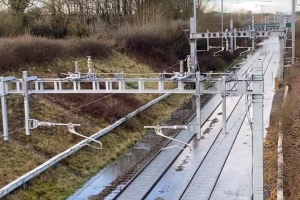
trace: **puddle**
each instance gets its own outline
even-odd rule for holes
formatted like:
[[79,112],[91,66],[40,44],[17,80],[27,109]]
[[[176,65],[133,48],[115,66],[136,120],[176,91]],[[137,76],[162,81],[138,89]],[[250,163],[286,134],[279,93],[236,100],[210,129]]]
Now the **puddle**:
[[[208,128],[205,129],[204,134],[209,134],[209,133],[213,128],[215,124],[219,121],[218,118],[214,118],[211,122]],[[219,116],[219,113],[218,114]]]
[[136,160],[140,160],[149,150],[150,149],[148,144],[141,144],[139,145],[120,157],[114,162],[99,172],[87,182],[86,182],[82,188],[77,191],[71,196],[66,200],[88,200],[88,197],[92,195],[96,195],[109,185],[114,180],[121,174],[126,171],[132,166],[136,163]]

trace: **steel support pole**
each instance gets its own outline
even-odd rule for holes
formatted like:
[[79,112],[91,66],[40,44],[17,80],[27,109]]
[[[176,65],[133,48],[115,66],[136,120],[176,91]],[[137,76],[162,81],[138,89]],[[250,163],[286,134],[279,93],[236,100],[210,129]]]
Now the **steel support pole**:
[[292,37],[292,65],[296,64],[295,63],[295,36],[296,38],[295,31],[295,17],[296,19],[295,12],[295,8],[296,4],[295,0],[292,0],[292,8],[291,21]]
[[237,40],[236,42],[237,38],[236,36],[237,32],[236,34],[237,30],[238,29],[234,28],[234,50],[238,49],[237,48]]
[[222,76],[222,121],[223,125],[222,130],[223,134],[224,134],[228,133],[226,131],[226,77],[224,76]]
[[29,104],[29,100],[28,87],[27,83],[28,73],[27,71],[23,71],[23,79],[22,86],[24,102],[24,106],[25,120],[25,129],[26,135],[30,135],[29,122],[30,117]]
[[[232,36],[230,39],[230,50],[232,54],[233,52],[233,42],[234,38]],[[231,18],[230,23],[230,33],[233,33],[233,21]]]
[[[282,84],[283,79],[283,75],[284,63],[284,36],[283,37],[279,37],[280,47],[279,64],[279,80]],[[279,26],[281,30],[284,28],[284,17],[281,13],[280,18],[280,22]]]
[[280,47],[279,63],[279,81],[281,82],[283,81],[283,77],[284,61],[284,37],[279,37],[280,46],[279,49]]
[[[252,140],[253,146],[252,145],[253,161],[253,194],[254,200],[264,200],[264,181],[263,177],[264,172],[263,165],[263,146],[264,142],[263,121],[263,94],[255,94],[252,96],[253,108],[253,136]],[[255,63],[254,63],[252,72],[253,74],[253,80],[263,80],[263,57],[259,57]],[[253,81],[253,92],[258,92],[264,87],[263,82],[258,83]]]
[[5,86],[4,77],[1,77],[0,79],[0,83],[1,95],[2,93],[1,98],[2,113],[3,129],[3,135],[5,141],[6,139],[6,142],[9,138],[8,131],[8,121],[7,108],[6,99],[5,90]]
[[199,71],[197,72],[196,73],[196,111],[197,117],[196,115],[197,119],[197,139],[202,139],[203,137],[203,135],[201,131],[201,103],[200,88],[200,84],[201,76]]
[[196,73],[196,112],[197,124],[196,122],[197,126],[197,139],[203,139],[203,135],[201,131],[201,104],[200,87],[200,82],[201,78],[200,73],[198,70]]
[[[252,50],[256,49],[255,48],[255,44],[254,35],[252,35],[253,39],[252,37]],[[252,15],[252,31],[254,32],[255,31],[254,22],[254,15]]]
[[224,22],[223,7],[223,0],[221,0],[221,26],[222,38],[221,36],[222,40],[222,49],[223,47],[223,41],[224,27]]
[[[211,50],[210,49],[209,45],[210,45],[209,41],[209,37],[207,37],[207,51]],[[207,30],[208,35],[209,34],[209,30]]]
[[196,38],[194,38],[194,34],[196,34],[196,0],[191,0],[193,15],[194,16],[190,18],[190,53],[192,66],[191,71],[193,73],[195,73],[197,65],[197,45]]
[[267,28],[267,16],[265,16],[264,19],[264,29],[266,32]]

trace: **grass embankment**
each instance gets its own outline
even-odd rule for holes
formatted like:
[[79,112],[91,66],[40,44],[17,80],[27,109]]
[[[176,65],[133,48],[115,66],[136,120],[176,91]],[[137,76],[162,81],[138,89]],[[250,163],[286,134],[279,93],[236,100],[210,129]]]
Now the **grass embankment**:
[[300,73],[299,66],[294,68],[289,68],[286,73],[287,81],[289,85],[289,93],[286,99],[285,104],[282,109],[280,117],[282,121],[283,143],[283,152],[284,164],[283,168],[284,178],[284,195],[285,199],[290,200],[296,200],[300,199],[300,192],[299,190],[300,184],[300,137],[299,133],[300,127],[300,120],[299,122],[300,110],[299,108],[300,102],[299,94],[300,90],[299,84],[300,78]]
[[[300,199],[300,193],[299,189],[300,185],[300,142],[300,138],[299,134],[300,126],[299,118],[300,114],[299,103],[300,105],[300,99],[299,95],[300,91],[298,84],[300,80],[300,69],[297,67],[291,67],[286,70],[286,82],[289,86],[289,93],[283,106],[279,104],[273,111],[268,136],[265,145],[266,149],[265,156],[266,164],[265,179],[267,188],[270,193],[268,196],[268,200],[273,200],[277,199],[277,169],[278,167],[277,162],[278,154],[277,150],[278,134],[280,130],[283,135],[283,157],[284,161],[283,168],[284,182],[283,186],[284,190],[284,199],[291,200],[296,200]],[[281,99],[280,103],[282,103],[283,89],[277,92],[281,93]],[[281,123],[281,130],[279,127],[279,120]]]
[[275,96],[274,94],[272,109],[270,117],[270,122],[269,127],[267,131],[267,135],[264,144],[264,164],[265,193],[265,197],[269,200],[276,200],[277,194],[277,187],[278,157],[278,151],[277,147],[278,142],[279,124],[282,99],[283,101],[284,88],[279,89],[281,90],[276,91]]

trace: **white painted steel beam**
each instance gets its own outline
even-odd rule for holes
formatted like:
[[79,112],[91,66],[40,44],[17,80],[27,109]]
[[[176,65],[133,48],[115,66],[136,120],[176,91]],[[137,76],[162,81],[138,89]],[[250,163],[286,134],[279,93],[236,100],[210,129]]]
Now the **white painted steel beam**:
[[[39,79],[27,81],[19,80],[14,80],[5,82],[8,86],[5,92],[6,95],[13,94],[20,94],[24,95],[24,98],[32,94],[73,94],[114,93],[120,93],[139,94],[143,93],[174,94],[196,94],[196,89],[190,89],[184,86],[189,83],[199,83],[199,88],[200,94],[221,94],[222,88],[219,84],[220,80],[211,78],[210,79],[211,75],[220,75],[218,74],[204,74],[209,78],[205,79],[202,75],[198,78],[188,78],[180,80],[172,80],[168,79],[162,80],[151,78],[140,79],[124,78],[121,80],[115,80],[113,81],[105,79],[93,80],[87,80],[73,81],[69,82],[64,80],[52,79]],[[242,87],[238,87],[234,90],[226,90],[226,93],[239,94],[243,94],[245,93],[250,94],[254,93],[250,90],[248,90],[242,85],[246,83],[249,84],[254,80],[234,79],[230,78],[232,74],[224,73],[227,77],[225,82],[229,82],[238,83],[236,84]],[[166,84],[174,82],[178,89],[166,89]],[[206,89],[205,84],[209,83],[214,83],[219,86],[215,88]],[[127,84],[131,84],[133,83],[137,83],[137,87],[133,89],[128,89],[124,86]],[[157,84],[156,88],[145,88],[146,83],[155,83]],[[62,86],[67,83],[73,84],[73,87],[66,88]],[[86,85],[84,90],[81,84],[85,84],[90,83],[88,88]],[[120,86],[116,88],[112,87],[113,83],[115,83]],[[101,88],[99,87],[102,82],[104,86]],[[0,95],[5,93],[0,91]],[[45,85],[49,85],[46,89]],[[29,85],[30,83],[32,83],[30,88]],[[22,88],[19,86],[22,85]]]
[[7,112],[6,95],[6,89],[5,87],[6,85],[4,81],[4,77],[1,77],[0,80],[0,85],[1,101],[2,113],[3,129],[3,136],[5,141],[7,141],[9,139],[8,128],[8,119]]
[[[264,145],[263,147],[264,141],[263,115],[263,102],[264,94],[255,94],[252,96],[253,110],[253,134],[252,138],[253,142],[253,149],[252,147],[253,155],[253,194],[254,200],[264,200],[264,180],[263,157],[264,159],[263,153]],[[263,63],[264,57],[259,57],[254,64],[252,69],[253,79],[255,80],[259,80],[263,79]],[[252,85],[254,92],[259,91],[264,88],[264,82],[257,82]]]
[[241,38],[264,38],[275,37],[284,36],[285,34],[285,30],[281,30],[263,31],[257,31],[245,30],[247,31],[243,31],[229,32],[223,32],[225,33],[219,32],[209,32],[197,33],[193,35],[198,39],[202,39],[211,38],[211,39],[216,38],[221,38],[222,36],[222,35],[230,38],[234,37]]

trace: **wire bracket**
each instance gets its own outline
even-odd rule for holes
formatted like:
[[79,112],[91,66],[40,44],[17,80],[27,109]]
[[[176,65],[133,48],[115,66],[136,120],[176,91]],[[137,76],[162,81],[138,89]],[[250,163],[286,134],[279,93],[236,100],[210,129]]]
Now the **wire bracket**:
[[76,132],[74,127],[76,126],[80,126],[80,124],[75,124],[71,123],[65,124],[61,123],[57,123],[47,122],[39,121],[35,119],[29,119],[28,124],[29,125],[29,129],[35,129],[41,126],[47,127],[58,126],[67,126],[69,132],[76,135],[84,138],[90,140],[99,144],[99,148],[98,146],[94,146],[87,143],[84,145],[91,146],[93,148],[100,150],[102,150],[102,144],[101,142],[94,139],[78,133],[79,132]]
[[[179,140],[167,136],[162,133],[162,129],[171,129],[178,130],[176,129],[183,130],[187,130],[192,132],[196,132],[197,124],[193,123],[191,123],[186,125],[182,125],[164,126],[159,126],[161,125],[153,126],[144,126],[144,128],[149,129],[154,129],[156,134],[160,136],[180,143],[190,147],[191,150],[192,148],[193,147],[189,144]],[[166,148],[163,149],[167,149],[175,147],[179,147],[177,145]]]

